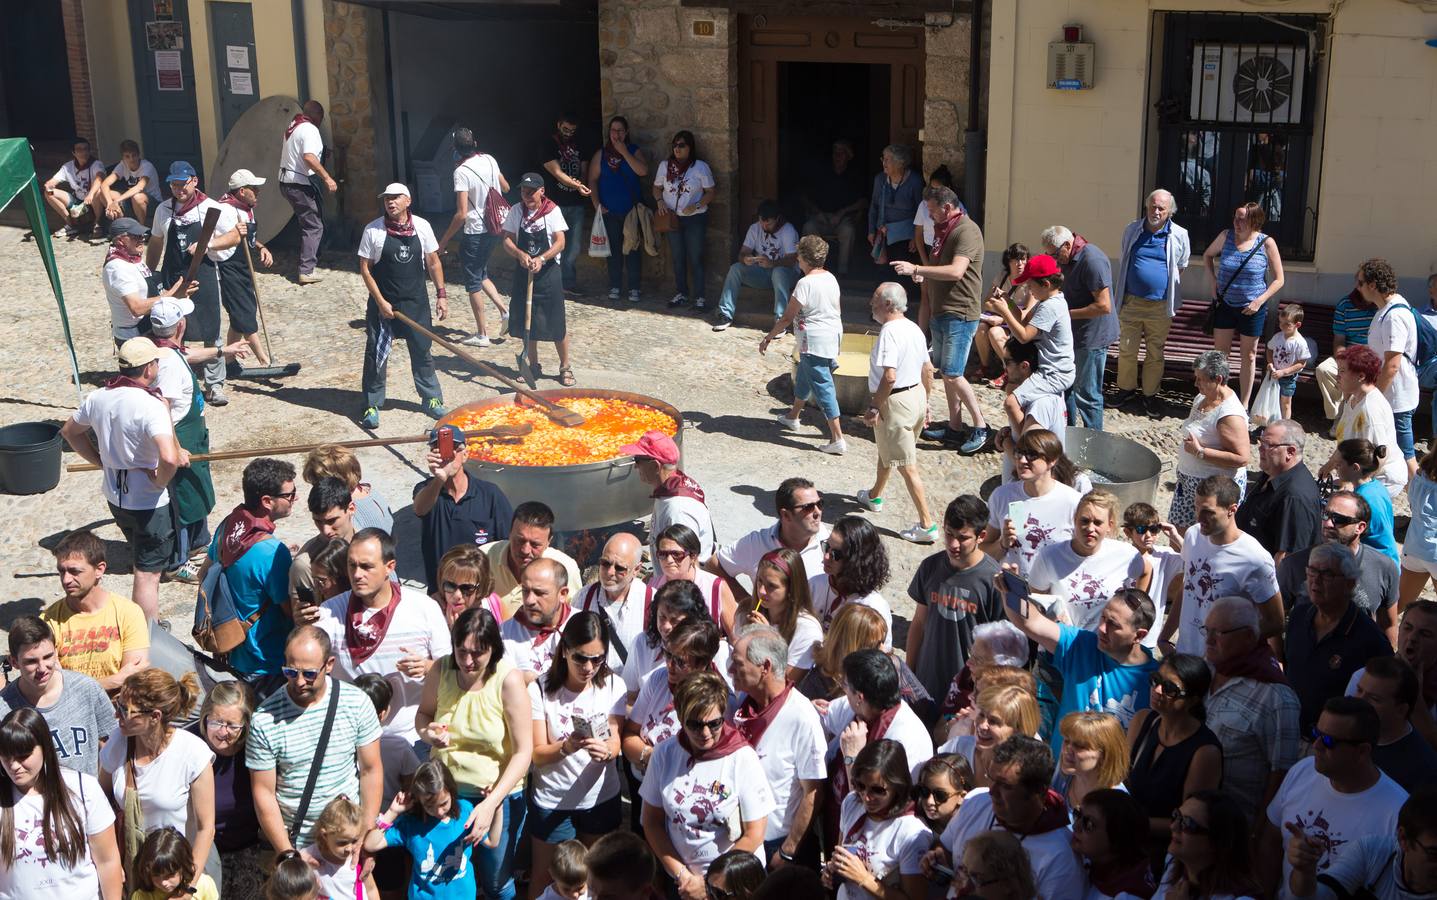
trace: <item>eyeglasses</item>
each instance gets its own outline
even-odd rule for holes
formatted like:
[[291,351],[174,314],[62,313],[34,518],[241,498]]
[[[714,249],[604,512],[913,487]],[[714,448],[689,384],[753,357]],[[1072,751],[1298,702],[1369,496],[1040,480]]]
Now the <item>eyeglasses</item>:
[[677,667],[687,670],[691,670],[698,667],[693,661],[665,648],[662,652],[662,657],[670,667]]
[[606,655],[602,654],[592,656],[575,652],[570,655],[570,659],[577,665],[587,665],[596,667],[602,664],[606,659]]
[[447,580],[442,582],[441,588],[444,593],[458,593],[465,597],[473,597],[479,589],[479,585],[472,583],[457,583]]
[[855,792],[864,796],[877,797],[887,796],[890,792],[890,788],[885,782],[881,782],[874,784],[866,784],[860,781],[856,781],[852,784]]
[[1177,684],[1166,680],[1159,674],[1155,672],[1149,674],[1148,679],[1150,686],[1166,697],[1173,699],[1181,699],[1187,696],[1187,691]]
[[1325,519],[1332,521],[1335,526],[1344,527],[1363,521],[1361,518],[1338,513],[1329,510],[1325,510],[1323,515]]
[[1287,447],[1295,447],[1295,444],[1285,442],[1281,443],[1273,443],[1262,440],[1259,440],[1258,447],[1260,451],[1272,450]]
[[1013,454],[1015,459],[1030,463],[1037,461],[1045,458],[1041,452],[1033,451],[1026,451],[1019,449],[1015,449]]
[[701,733],[710,732],[717,733],[721,731],[724,721],[723,717],[719,717],[711,720],[702,720],[686,719],[684,723],[685,728],[690,731],[696,733]]
[[1311,737],[1314,745],[1320,745],[1327,749],[1332,749],[1339,745],[1347,744],[1356,746],[1366,742],[1358,739],[1344,738],[1337,737],[1326,733],[1314,726],[1311,730]]
[[681,141],[677,141],[672,144],[674,149],[685,148],[689,148],[690,146],[687,142]]
[[931,797],[936,804],[942,805],[955,795],[955,793],[937,789],[933,789],[923,785],[920,785],[914,788],[914,795],[916,800],[922,802]]
[[631,567],[622,565],[616,561],[605,558],[601,558],[599,562],[600,568],[613,569],[615,575],[622,577],[626,575],[631,571]]
[[206,718],[206,726],[208,730],[212,731],[228,733],[237,733],[243,731],[245,725],[241,724],[231,723],[216,719]]
[[1245,626],[1239,626],[1220,629],[1212,628],[1205,625],[1199,627],[1200,634],[1205,638],[1210,636],[1217,637],[1225,636],[1239,631],[1248,630]]
[[132,718],[148,714],[150,710],[133,709],[125,705],[118,701],[113,701],[113,707],[118,718],[125,719]]
[[322,674],[322,670],[314,669],[305,669],[303,670],[285,666],[280,669],[285,678],[289,680],[295,680],[303,676],[304,681],[314,681]]
[[832,558],[837,561],[843,561],[846,557],[846,549],[841,545],[835,545],[829,540],[825,540],[820,543],[824,555]]
[[1081,807],[1073,807],[1072,814],[1073,830],[1091,833],[1098,829],[1098,824],[1092,816],[1085,813]]
[[297,489],[292,489],[290,492],[273,495],[273,499],[283,499],[290,502],[295,502],[298,495]]
[[790,510],[800,515],[805,515],[814,511],[822,511],[824,502],[821,498],[810,503],[797,505],[790,507]]
[[1309,565],[1305,568],[1306,575],[1319,578],[1331,578],[1335,579],[1347,577],[1339,570],[1320,568]]
[[1162,529],[1160,524],[1152,524],[1150,525],[1134,525],[1128,526],[1134,533],[1140,536],[1145,535],[1150,533],[1155,534],[1161,533]]
[[1200,836],[1204,836],[1210,834],[1210,828],[1196,821],[1193,817],[1182,814],[1180,810],[1174,810],[1171,816],[1171,831]]
[[662,550],[658,551],[658,556],[663,560],[671,562],[678,562],[690,555],[686,550],[678,549],[680,550]]

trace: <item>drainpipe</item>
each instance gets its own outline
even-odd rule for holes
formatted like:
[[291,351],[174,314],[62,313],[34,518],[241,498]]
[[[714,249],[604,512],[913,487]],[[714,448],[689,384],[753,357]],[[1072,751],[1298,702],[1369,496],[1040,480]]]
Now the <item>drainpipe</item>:
[[306,0],[291,0],[293,30],[295,45],[295,50],[298,98],[301,104],[310,99],[307,56],[307,40],[304,19],[303,5]]
[[986,134],[979,126],[980,112],[982,33],[984,0],[974,0],[970,32],[969,88],[967,128],[964,136],[965,160],[964,199],[969,213],[981,227],[984,219],[984,194],[986,159]]

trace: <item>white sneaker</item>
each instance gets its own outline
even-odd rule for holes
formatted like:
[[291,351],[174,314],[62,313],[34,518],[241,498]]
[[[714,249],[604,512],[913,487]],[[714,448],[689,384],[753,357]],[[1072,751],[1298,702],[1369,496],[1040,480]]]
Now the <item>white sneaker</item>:
[[845,440],[841,439],[829,443],[819,448],[821,452],[833,455],[843,455],[846,451],[846,444]]
[[857,502],[872,512],[881,512],[883,507],[883,497],[871,497],[866,489],[860,489],[856,495]]
[[510,312],[506,311],[501,314],[501,319],[499,331],[499,336],[507,335],[510,318]]
[[911,542],[921,544],[932,544],[936,542],[938,532],[937,523],[925,529],[921,524],[916,524],[900,532],[900,537]]
[[694,309],[701,311],[706,310],[707,306],[706,298],[700,297],[694,301]]
[[616,300],[620,299],[621,293],[620,289],[616,288],[611,288],[607,294],[608,299],[612,300]]
[[210,387],[207,396],[208,403],[212,406],[219,407],[226,406],[229,402],[221,384],[217,384]]
[[628,298],[631,302],[636,303],[640,302],[641,298],[640,291],[636,289],[629,291]]
[[491,346],[491,341],[487,335],[483,335],[476,334],[463,339],[460,343],[465,346],[482,348]]
[[791,432],[798,432],[802,430],[801,421],[796,418],[789,418],[781,414],[775,417],[777,421],[782,427]]

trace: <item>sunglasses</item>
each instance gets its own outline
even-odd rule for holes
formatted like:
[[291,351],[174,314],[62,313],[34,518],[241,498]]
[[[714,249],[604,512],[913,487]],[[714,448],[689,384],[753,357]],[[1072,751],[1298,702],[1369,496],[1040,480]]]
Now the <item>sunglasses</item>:
[[705,883],[706,895],[709,900],[733,900],[738,895],[733,891],[717,887],[713,883],[706,880]]
[[1366,742],[1357,739],[1341,738],[1323,732],[1314,726],[1311,730],[1310,734],[1314,745],[1319,744],[1327,749],[1332,749],[1339,745],[1347,744],[1356,746]]
[[1175,810],[1171,815],[1171,831],[1200,836],[1210,835],[1210,829],[1189,816],[1182,814],[1180,810]]
[[1162,530],[1161,525],[1157,524],[1149,525],[1132,525],[1128,526],[1134,533],[1140,536],[1145,535],[1150,533],[1155,534],[1160,534]]
[[710,720],[704,720],[686,719],[684,723],[685,728],[690,731],[696,733],[702,733],[709,732],[718,733],[722,728],[725,720],[721,717]]
[[677,563],[689,555],[688,551],[681,550],[662,550],[658,551],[658,556],[663,560]]
[[938,789],[934,789],[923,785],[920,785],[914,788],[914,795],[916,800],[922,802],[931,797],[936,804],[942,805],[955,796],[955,793]]
[[1221,629],[1214,629],[1204,625],[1199,627],[1199,631],[1204,638],[1211,636],[1224,636],[1245,630],[1244,626],[1240,626]]
[[890,792],[890,788],[886,783],[868,784],[858,781],[854,781],[853,786],[854,792],[864,796],[877,797],[887,796]]
[[465,597],[473,597],[479,589],[479,585],[472,583],[457,583],[447,580],[442,582],[441,588],[443,593],[458,593]]
[[821,544],[823,554],[838,561],[843,561],[846,557],[846,549],[841,545],[835,545],[829,540],[824,540]]
[[592,656],[575,652],[570,655],[570,659],[577,665],[587,665],[596,667],[604,663],[606,659],[606,655],[602,654]]
[[1363,521],[1358,517],[1337,513],[1330,510],[1324,510],[1324,518],[1331,521],[1335,525],[1339,527],[1345,527]]
[[1344,578],[1342,572],[1338,570],[1314,567],[1309,565],[1305,568],[1306,575],[1320,578]]
[[1072,811],[1072,818],[1073,822],[1072,827],[1074,831],[1080,831],[1090,833],[1095,832],[1098,828],[1097,822],[1092,816],[1085,813],[1081,807],[1074,807]]
[[314,681],[322,674],[322,670],[314,669],[298,669],[286,666],[281,668],[281,672],[286,679],[291,680],[296,680],[302,676],[305,681]]
[[1149,686],[1158,691],[1166,697],[1173,699],[1181,699],[1187,696],[1187,691],[1179,685],[1165,679],[1159,674],[1155,672],[1148,675]]
[[1018,449],[1013,452],[1015,460],[1020,460],[1031,464],[1031,463],[1045,458],[1041,452],[1031,451],[1025,451]]
[[613,560],[601,558],[599,562],[599,567],[607,569],[612,569],[616,575],[621,577],[626,575],[631,571],[631,567],[625,566]]
[[665,649],[661,652],[663,658],[669,666],[690,670],[697,668],[693,661],[671,651]]
[[793,506],[790,510],[801,515],[805,515],[814,511],[820,511],[823,509],[824,501],[820,499],[810,503]]

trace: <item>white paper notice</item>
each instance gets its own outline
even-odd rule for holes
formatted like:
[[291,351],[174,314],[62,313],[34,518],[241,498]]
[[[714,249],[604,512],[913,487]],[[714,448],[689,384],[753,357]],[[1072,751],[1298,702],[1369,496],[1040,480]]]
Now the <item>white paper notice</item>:
[[247,72],[230,71],[229,74],[231,93],[235,95],[250,95],[254,94],[251,73]]
[[158,86],[159,91],[183,91],[183,79],[181,61],[181,52],[176,50],[162,50],[154,52]]
[[249,69],[249,50],[248,46],[226,45],[227,66],[230,68],[239,69]]

